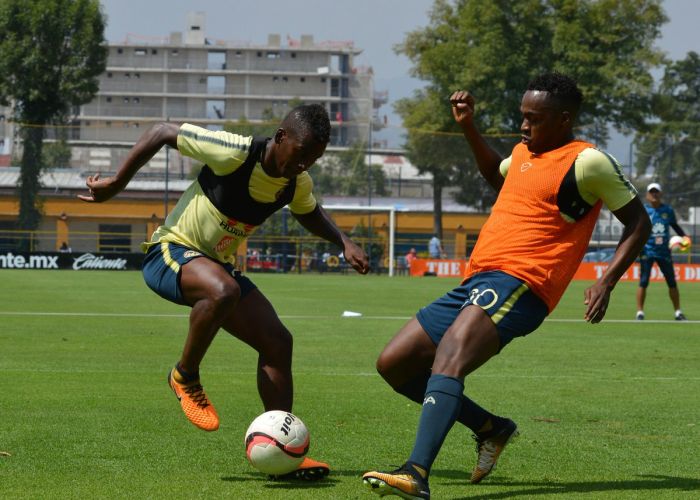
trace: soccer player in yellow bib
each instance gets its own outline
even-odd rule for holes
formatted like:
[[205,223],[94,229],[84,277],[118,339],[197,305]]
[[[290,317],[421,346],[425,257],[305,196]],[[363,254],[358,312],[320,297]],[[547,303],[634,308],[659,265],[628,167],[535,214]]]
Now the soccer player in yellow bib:
[[[143,246],[146,253],[143,269],[144,278],[149,287],[167,300],[191,307],[189,330],[180,360],[168,374],[168,381],[188,419],[202,430],[213,431],[219,428],[219,417],[201,385],[199,374],[200,363],[220,327],[259,352],[257,376],[258,389],[265,409],[291,411],[293,402],[292,361],[292,335],[281,322],[271,304],[249,279],[234,269],[236,248],[272,214],[287,205],[295,218],[309,231],[342,248],[346,261],[360,274],[369,272],[368,258],[364,251],[342,233],[312,195],[312,180],[307,171],[324,153],[330,137],[330,121],[324,106],[313,104],[296,107],[284,118],[272,138],[243,136],[224,131],[212,131],[189,124],[159,123],[145,133],[134,146],[115,176],[102,179],[97,175],[86,178],[89,194],[78,197],[87,202],[104,202],[121,192],[138,170],[166,145],[205,164],[197,179],[184,193],[164,223]],[[291,476],[309,480],[324,478],[329,473],[329,465],[307,458]]]

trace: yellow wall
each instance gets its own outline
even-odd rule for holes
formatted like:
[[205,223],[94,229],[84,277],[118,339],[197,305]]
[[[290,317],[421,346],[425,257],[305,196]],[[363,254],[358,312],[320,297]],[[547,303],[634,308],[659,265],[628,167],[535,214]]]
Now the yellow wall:
[[[70,232],[78,227],[85,228],[86,223],[97,224],[97,222],[138,224],[139,232],[145,226],[147,238],[162,221],[164,205],[162,198],[128,198],[123,195],[106,203],[86,203],[74,197],[44,195],[42,208],[44,215],[42,229],[57,232],[55,246],[60,245],[62,241],[71,242]],[[443,213],[443,223],[445,240],[457,240],[460,250],[466,234],[476,234],[480,229],[487,218],[487,214]],[[433,214],[421,212],[396,212],[396,233],[423,233],[429,236],[433,231]],[[359,225],[367,227],[370,222],[368,213],[359,212],[337,211],[331,214],[336,223],[344,231],[348,232]],[[1,197],[0,202],[0,217],[5,219],[17,217],[18,203],[15,197]],[[389,224],[389,214],[385,212],[373,212],[371,216],[371,226],[377,231],[387,231]],[[173,195],[169,204],[169,212],[173,209],[177,200],[177,195]]]

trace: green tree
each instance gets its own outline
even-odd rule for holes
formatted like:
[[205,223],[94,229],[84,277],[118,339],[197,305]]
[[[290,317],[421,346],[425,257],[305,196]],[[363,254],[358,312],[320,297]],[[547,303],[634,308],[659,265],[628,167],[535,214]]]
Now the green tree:
[[20,205],[19,228],[34,229],[38,226],[41,216],[38,197],[39,177],[42,166],[42,143],[46,125],[69,115],[73,107],[89,102],[98,90],[98,75],[104,71],[107,52],[104,36],[105,23],[98,0],[1,0],[0,5],[0,103],[13,106],[15,120],[21,123],[20,133],[23,143],[19,189]]
[[[455,89],[467,89],[477,97],[477,119],[483,132],[491,137],[495,148],[506,154],[514,142],[520,125],[519,103],[524,89],[531,78],[542,72],[556,70],[569,74],[578,80],[585,97],[585,103],[580,117],[581,135],[591,137],[602,145],[606,142],[608,123],[623,131],[643,124],[650,111],[649,95],[654,83],[649,70],[662,62],[662,54],[652,46],[666,18],[658,0],[496,0],[485,2],[436,0],[431,12],[429,26],[410,32],[395,50],[411,59],[413,75],[427,82],[427,87],[412,97],[398,102],[396,108],[409,129],[406,145],[411,160],[421,171],[433,173],[436,190],[460,180],[462,190],[456,198],[464,203],[492,199],[484,183],[478,181],[472,158],[447,135],[439,147],[439,134],[459,132],[452,119],[448,99]],[[464,155],[460,162],[452,158],[458,150]],[[436,134],[436,140],[425,140],[426,133]],[[440,207],[436,206],[436,217],[441,217]]]
[[646,130],[636,135],[635,144],[637,150],[636,167],[638,175],[642,176],[651,168],[654,172],[654,178],[663,185],[667,200],[679,211],[684,211],[690,206],[697,206],[700,198],[700,56],[695,52],[689,52],[684,59],[667,63],[658,91],[653,96],[652,105],[653,113],[656,119]]
[[381,166],[373,163],[369,168],[366,159],[367,144],[363,142],[356,142],[347,150],[331,153],[326,153],[319,165],[309,172],[314,180],[315,192],[321,195],[362,196],[368,196],[368,190],[370,185],[373,196],[386,196],[386,177]]
[[60,127],[55,129],[56,140],[50,143],[44,144],[42,148],[42,158],[41,165],[45,167],[54,168],[56,167],[63,168],[69,167],[71,158],[71,149],[67,141],[67,136],[66,129]]

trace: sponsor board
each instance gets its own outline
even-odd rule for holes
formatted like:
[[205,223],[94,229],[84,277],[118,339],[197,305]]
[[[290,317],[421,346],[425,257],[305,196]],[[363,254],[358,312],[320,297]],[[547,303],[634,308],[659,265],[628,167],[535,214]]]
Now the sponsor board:
[[[442,277],[462,278],[468,261],[464,260],[432,259],[416,259],[411,263],[410,276],[417,276],[432,275]],[[586,262],[581,264],[574,276],[573,280],[596,280],[600,278],[608,267],[607,263]],[[700,282],[700,264],[674,264],[676,280],[680,282]],[[640,265],[635,262],[625,273],[619,281],[638,281],[640,277]],[[663,275],[657,266],[653,266],[650,281],[664,281]]]
[[88,252],[82,253],[78,252],[70,253],[46,252],[8,252],[0,253],[0,269],[24,269],[65,270],[141,270],[145,254],[137,253],[94,253]]
[[[584,280],[596,280],[600,278],[608,267],[608,263],[597,263],[587,262],[581,264],[573,279]],[[674,268],[676,280],[680,282],[700,282],[700,264],[674,264]],[[635,263],[621,277],[620,281],[639,281],[641,272],[639,264]],[[652,267],[650,281],[664,281],[663,275],[656,265]]]
[[466,268],[467,261],[455,259],[422,259],[416,258],[410,263],[410,276],[422,276],[427,275],[445,277],[455,277],[459,278],[463,276]]

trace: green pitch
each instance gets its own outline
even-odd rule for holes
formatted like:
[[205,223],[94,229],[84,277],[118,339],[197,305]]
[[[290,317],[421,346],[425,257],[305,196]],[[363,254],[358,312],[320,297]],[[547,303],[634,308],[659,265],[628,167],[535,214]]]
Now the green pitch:
[[[255,356],[251,350],[223,332],[217,337],[202,367],[202,381],[221,418],[221,429],[213,434],[199,431],[186,420],[166,383],[166,374],[179,356],[187,326],[187,309],[167,303],[146,289],[139,272],[0,271],[0,498],[236,498],[373,499],[359,479],[364,470],[399,465],[410,453],[420,408],[392,392],[375,373],[374,362],[383,345],[415,310],[456,284],[449,279],[341,276],[251,275],[295,335],[295,411],[310,427],[312,439],[310,456],[331,463],[333,471],[328,480],[315,484],[270,482],[245,462],[243,436],[250,421],[262,411],[255,387]],[[457,424],[448,436],[430,479],[434,498],[466,499],[545,498],[696,498],[700,489],[700,323],[653,322],[673,319],[664,284],[650,285],[646,322],[606,322],[594,326],[583,322],[582,283],[573,283],[553,317],[528,338],[514,341],[504,352],[466,380],[466,392],[487,408],[518,421],[522,435],[503,453],[497,470],[480,485],[469,485],[468,478],[475,461],[475,448],[468,431]],[[634,317],[634,284],[620,284],[616,290],[607,320],[628,320]],[[689,319],[700,320],[700,286],[681,284],[682,301]],[[362,312],[361,318],[341,318],[344,310]]]

